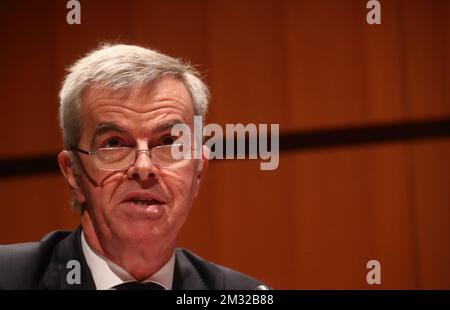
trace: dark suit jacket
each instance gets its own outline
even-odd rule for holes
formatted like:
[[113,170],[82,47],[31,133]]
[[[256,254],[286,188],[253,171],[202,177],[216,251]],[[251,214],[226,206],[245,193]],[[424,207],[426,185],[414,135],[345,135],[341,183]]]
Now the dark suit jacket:
[[[42,241],[7,245],[0,245],[0,289],[96,289],[95,284],[81,248],[81,227],[72,232],[62,231],[56,231],[48,234]],[[217,289],[221,290],[234,289],[254,289],[262,283],[238,272],[212,263],[205,260],[185,249],[177,249],[173,285],[173,289]],[[66,280],[67,273],[72,270],[65,265],[71,260],[76,260],[80,263],[81,271],[81,284],[68,284]]]

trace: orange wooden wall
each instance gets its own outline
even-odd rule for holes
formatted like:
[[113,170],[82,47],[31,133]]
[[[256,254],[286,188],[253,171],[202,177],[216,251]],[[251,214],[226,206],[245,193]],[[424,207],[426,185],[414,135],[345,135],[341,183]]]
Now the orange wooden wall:
[[[450,2],[427,0],[382,1],[382,25],[370,26],[366,23],[366,0],[331,1],[259,0],[82,1],[82,25],[66,25],[66,1],[2,0],[0,4],[0,151],[1,159],[57,153],[62,147],[57,120],[57,93],[67,66],[102,41],[117,41],[150,46],[171,55],[188,59],[204,73],[213,95],[208,121],[219,123],[279,123],[282,133],[351,126],[359,126],[450,117]],[[279,169],[272,171],[259,171],[259,162],[250,160],[216,161],[211,164],[200,196],[180,239],[180,244],[207,258],[240,270],[281,289],[450,289],[450,139],[428,139],[281,153]],[[49,230],[74,228],[79,218],[69,207],[69,192],[61,175],[49,174],[0,178],[0,244],[39,239]],[[382,285],[375,287],[366,284],[366,261],[378,259],[382,267]]]

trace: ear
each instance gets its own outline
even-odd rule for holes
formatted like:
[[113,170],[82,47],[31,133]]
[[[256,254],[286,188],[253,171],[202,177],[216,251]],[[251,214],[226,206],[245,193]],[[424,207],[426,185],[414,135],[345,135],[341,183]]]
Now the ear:
[[59,166],[71,189],[76,198],[79,203],[84,203],[86,199],[80,184],[77,173],[72,161],[70,152],[66,150],[62,150],[58,156],[58,160]]
[[200,182],[206,172],[207,167],[209,162],[209,156],[210,152],[208,147],[204,145],[202,147],[202,157],[200,161],[199,162],[199,166],[198,173],[197,177]]
[[209,149],[208,147],[203,145],[202,148],[202,157],[198,162],[198,166],[197,177],[196,181],[197,183],[195,196],[197,196],[200,186],[202,180],[206,173],[207,168],[209,161]]

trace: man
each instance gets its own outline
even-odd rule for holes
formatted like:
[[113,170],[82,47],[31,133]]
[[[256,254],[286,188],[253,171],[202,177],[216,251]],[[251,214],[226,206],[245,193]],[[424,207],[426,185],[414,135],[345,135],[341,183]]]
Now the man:
[[0,288],[13,289],[256,289],[260,282],[237,272],[206,261],[187,250],[176,249],[177,236],[188,215],[207,167],[207,150],[203,151],[201,159],[177,158],[172,155],[173,143],[180,140],[171,130],[176,124],[185,124],[194,132],[194,115],[204,116],[207,109],[209,96],[207,88],[192,68],[178,60],[142,47],[126,45],[105,45],[82,58],[71,67],[60,92],[60,118],[65,150],[58,155],[59,166],[73,193],[73,206],[81,211],[81,226],[73,232],[52,232],[40,242],[0,246]]

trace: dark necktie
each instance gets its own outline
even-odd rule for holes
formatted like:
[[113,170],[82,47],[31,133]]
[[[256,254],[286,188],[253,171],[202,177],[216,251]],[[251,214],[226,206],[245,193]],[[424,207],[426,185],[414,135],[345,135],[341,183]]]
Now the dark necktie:
[[137,282],[127,282],[114,286],[113,288],[117,290],[165,290],[165,288],[161,285],[154,282],[147,282],[143,283]]

